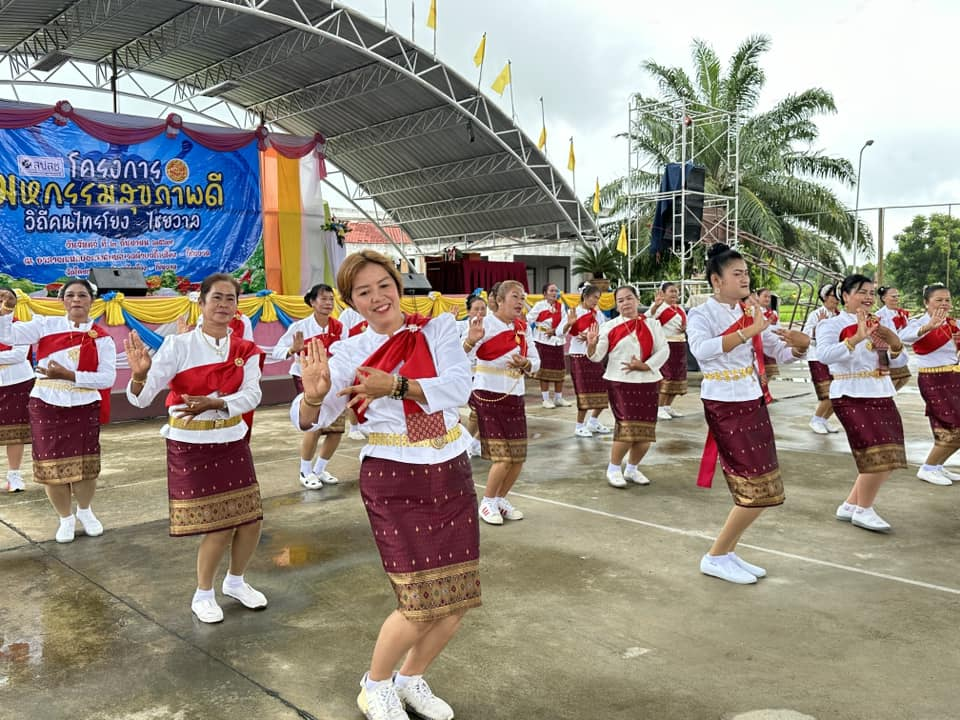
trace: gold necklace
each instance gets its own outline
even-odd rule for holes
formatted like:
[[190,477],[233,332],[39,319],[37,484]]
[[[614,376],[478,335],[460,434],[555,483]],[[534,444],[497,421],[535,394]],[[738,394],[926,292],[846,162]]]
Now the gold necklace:
[[[221,359],[225,356],[229,346],[229,342],[224,342],[219,345],[211,342],[207,335],[201,330],[200,332],[201,336],[205,343],[215,351]],[[225,336],[224,340],[228,340]]]

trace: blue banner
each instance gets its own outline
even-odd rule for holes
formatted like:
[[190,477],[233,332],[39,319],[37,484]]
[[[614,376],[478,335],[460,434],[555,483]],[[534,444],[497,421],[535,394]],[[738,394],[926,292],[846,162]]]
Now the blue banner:
[[28,129],[0,131],[0,271],[17,279],[28,279],[37,283],[50,283],[63,276],[86,276],[92,267],[136,267],[149,277],[169,270],[196,283],[212,272],[231,272],[241,266],[255,250],[262,234],[259,158],[256,140],[236,152],[211,151],[181,134],[171,139],[163,134],[147,142],[131,145],[112,144],[94,139],[72,124],[60,127],[52,120]]

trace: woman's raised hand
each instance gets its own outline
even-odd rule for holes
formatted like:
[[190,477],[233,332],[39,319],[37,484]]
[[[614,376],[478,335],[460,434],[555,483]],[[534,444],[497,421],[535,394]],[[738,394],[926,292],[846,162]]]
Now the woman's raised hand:
[[147,347],[139,336],[136,330],[132,330],[124,341],[124,349],[127,357],[127,361],[133,376],[141,379],[145,377],[153,363]]
[[310,403],[320,403],[325,397],[331,388],[331,380],[327,354],[322,342],[310,342],[300,358],[301,372],[301,379],[304,389],[304,396]]

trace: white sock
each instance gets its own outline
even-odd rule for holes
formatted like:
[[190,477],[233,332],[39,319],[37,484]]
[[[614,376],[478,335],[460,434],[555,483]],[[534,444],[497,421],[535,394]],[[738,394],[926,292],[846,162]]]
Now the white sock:
[[625,472],[629,473],[633,472],[634,474],[637,470],[637,465],[632,465],[628,463],[626,466]]
[[318,475],[320,475],[324,472],[329,460],[322,458],[318,458],[313,467],[313,472]]
[[91,509],[89,506],[86,508],[77,508],[76,516],[83,518],[92,518],[93,514]]
[[934,472],[942,470],[942,465],[931,465],[924,463],[922,466],[921,470],[927,472]]
[[550,400],[551,393],[548,391],[544,391],[546,392],[542,392],[542,398],[545,402]]
[[827,420],[828,419],[818,416],[814,415],[811,420],[811,422],[815,422],[819,423],[826,424]]
[[62,524],[66,524],[66,523],[75,521],[75,515],[71,514],[71,515],[64,517],[60,517],[60,523]]
[[228,572],[224,580],[224,585],[231,587],[242,587],[244,583],[244,575],[237,576],[232,574]]
[[306,476],[311,472],[311,460],[306,460],[300,459],[300,474]]
[[578,422],[577,424],[576,422],[576,429],[579,430],[583,428],[584,427],[584,423],[582,423]]
[[495,498],[484,496],[482,499],[482,503],[495,506],[497,505],[497,498]]
[[213,589],[206,590],[202,590],[197,588],[193,597],[192,604],[202,600],[215,600],[215,594]]
[[409,676],[403,675],[398,672],[395,675],[393,679],[394,685],[398,688],[403,688],[407,686],[407,684],[418,679],[422,677],[422,675],[417,675]]
[[609,465],[608,463],[608,472],[613,472],[621,470],[621,466],[610,463]]
[[503,500],[503,498],[499,496],[497,496],[491,501],[493,505],[499,508],[502,500]]
[[366,691],[373,691],[377,689],[380,685],[394,682],[390,679],[379,681],[375,681],[371,679],[367,673],[364,684]]
[[14,470],[10,469],[12,470],[8,470],[7,475],[8,478],[14,478],[21,479],[21,472],[18,468],[18,470]]
[[599,425],[599,421],[597,417],[592,416],[588,419],[587,424],[590,426],[594,426]]

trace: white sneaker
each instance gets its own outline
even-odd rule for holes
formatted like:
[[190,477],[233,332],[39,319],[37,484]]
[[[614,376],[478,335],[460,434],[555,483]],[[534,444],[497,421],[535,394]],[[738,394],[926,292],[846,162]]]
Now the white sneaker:
[[622,472],[619,468],[615,470],[608,470],[606,474],[608,484],[617,488],[623,488],[627,486],[627,483]]
[[518,509],[517,509],[505,498],[499,498],[497,501],[500,514],[506,520],[522,520],[524,517],[524,513]]
[[262,609],[266,607],[268,603],[264,594],[252,588],[249,584],[245,582],[240,586],[229,586],[225,581],[221,587],[223,594],[238,600],[246,607],[250,609]]
[[830,433],[830,430],[825,420],[814,417],[809,421],[809,426],[814,433],[822,435],[826,435]]
[[633,482],[639,485],[650,485],[650,480],[638,469],[634,470],[624,470],[623,475],[624,478]]
[[75,537],[76,518],[75,515],[71,515],[66,518],[60,518],[60,524],[55,536],[56,543],[69,543],[73,541]]
[[368,691],[366,685],[368,673],[360,680],[361,689],[357,699],[357,706],[368,720],[410,720],[404,709],[396,688],[392,682],[383,682],[378,684],[375,690]]
[[824,421],[823,424],[829,434],[835,434],[840,432],[840,428],[834,425],[828,421]]
[[594,423],[588,423],[587,428],[592,432],[596,434],[604,435],[611,434],[612,430],[608,427],[598,422]]
[[89,537],[96,537],[102,535],[104,531],[103,525],[100,522],[94,515],[91,509],[87,508],[86,510],[78,508],[76,517],[83,529],[85,534]]
[[657,415],[658,420],[672,420],[673,416],[670,413],[665,407],[661,406],[658,410]]
[[742,568],[728,556],[713,556],[706,554],[701,558],[700,570],[703,574],[721,579],[736,584],[753,584],[757,582],[757,577]]
[[918,478],[934,485],[943,486],[949,486],[953,484],[953,482],[943,471],[938,469],[930,470],[924,470],[922,467],[917,474]]
[[757,578],[761,578],[767,576],[767,572],[764,568],[752,564],[745,561],[733,552],[732,552],[727,555],[731,560],[741,568]]
[[191,608],[192,612],[201,622],[208,623],[218,623],[223,621],[223,612],[214,598],[198,600],[191,603]]
[[590,429],[586,426],[576,427],[574,434],[577,437],[588,438],[592,438],[593,434]]
[[305,474],[301,472],[299,475],[300,484],[307,489],[314,490],[321,489],[323,485],[323,482],[320,476],[312,472]]
[[881,518],[872,507],[868,508],[857,507],[851,519],[852,524],[861,528],[877,532],[887,532],[891,529],[891,525]]
[[670,417],[677,418],[684,417],[684,414],[677,411],[672,408],[672,406],[665,406],[666,411],[672,416]]
[[504,519],[497,505],[492,502],[481,501],[479,509],[479,515],[480,519],[489,524],[494,525],[504,525]]
[[836,519],[842,521],[851,521],[855,510],[856,510],[856,506],[843,501],[838,507],[835,514]]
[[327,471],[324,470],[319,476],[323,484],[328,485],[332,485],[340,483],[338,479]]
[[25,483],[20,473],[7,472],[7,492],[12,493],[21,492],[25,490]]
[[960,482],[960,475],[947,470],[944,466],[940,466],[940,472],[947,478],[953,482]]
[[571,407],[572,403],[563,397],[557,397],[553,400],[556,407]]
[[556,405],[553,400],[546,400],[542,401],[542,407],[546,409],[553,409],[557,406]]
[[396,692],[406,709],[427,720],[453,720],[454,712],[450,705],[433,694],[431,689],[422,676],[418,676],[402,687],[396,686]]

